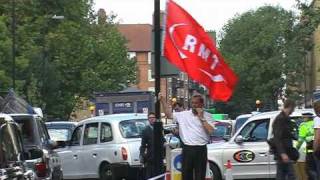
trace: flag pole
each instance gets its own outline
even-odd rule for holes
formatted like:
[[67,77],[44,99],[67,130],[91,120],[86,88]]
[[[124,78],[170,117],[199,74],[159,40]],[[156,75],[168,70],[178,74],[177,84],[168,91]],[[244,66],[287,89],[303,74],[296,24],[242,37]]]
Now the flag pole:
[[161,39],[160,18],[160,0],[154,0],[154,21],[153,19],[154,25],[154,45],[155,61],[154,66],[155,64],[154,70],[155,68],[155,90],[156,100],[155,109],[155,113],[157,120],[154,124],[153,138],[153,161],[154,175],[158,175],[162,173],[163,165],[162,152],[163,154],[162,128],[162,124],[160,110],[160,102],[158,98],[158,94],[160,93],[160,67],[161,45]]

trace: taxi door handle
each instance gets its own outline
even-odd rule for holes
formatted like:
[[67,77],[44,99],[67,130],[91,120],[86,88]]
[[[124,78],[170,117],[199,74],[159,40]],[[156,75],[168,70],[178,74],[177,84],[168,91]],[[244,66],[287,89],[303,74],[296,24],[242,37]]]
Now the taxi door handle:
[[92,155],[94,159],[95,158],[97,157],[97,153],[93,153]]
[[259,156],[264,157],[268,156],[267,155],[267,152],[261,152],[260,151]]
[[74,154],[76,155],[73,155],[73,159],[78,159],[78,155]]

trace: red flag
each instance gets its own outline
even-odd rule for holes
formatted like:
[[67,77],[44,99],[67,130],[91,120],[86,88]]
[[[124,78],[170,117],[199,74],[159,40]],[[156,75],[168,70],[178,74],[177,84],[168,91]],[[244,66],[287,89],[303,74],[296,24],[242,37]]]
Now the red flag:
[[224,61],[224,59],[217,49],[215,44],[211,38],[199,24],[182,8],[173,1],[169,0],[167,3],[165,35],[164,40],[164,55],[168,60],[182,71],[186,72],[192,79],[207,87],[210,92],[210,97],[214,100],[218,100],[225,101],[229,100],[237,83],[238,79],[235,74]]

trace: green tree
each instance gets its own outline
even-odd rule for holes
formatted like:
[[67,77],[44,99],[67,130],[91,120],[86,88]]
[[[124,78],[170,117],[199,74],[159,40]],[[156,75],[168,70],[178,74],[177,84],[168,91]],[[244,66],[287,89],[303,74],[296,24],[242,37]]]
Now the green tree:
[[[127,86],[128,81],[133,82],[135,78],[135,61],[128,59],[124,39],[117,30],[113,15],[103,20],[97,21],[97,15],[92,11],[93,4],[92,0],[70,0],[66,1],[62,0],[17,0],[17,5],[16,11],[17,17],[17,52],[16,56],[17,72],[17,87],[16,91],[21,95],[25,96],[30,103],[36,106],[42,107],[45,113],[50,116],[67,118],[69,116],[80,97],[89,98],[96,91],[117,91]],[[6,89],[10,87],[11,75],[10,53],[11,43],[10,31],[11,23],[10,0],[2,0],[6,2],[0,4],[0,15],[4,16],[0,20],[0,53],[6,53],[0,61],[4,63],[0,68],[0,80],[4,82],[2,88]],[[53,15],[63,15],[65,18],[61,20],[53,19]]]
[[[232,99],[229,103],[225,104],[221,103],[217,104],[218,108],[223,109],[235,114],[252,112],[255,108],[255,101],[258,99],[262,101],[265,108],[270,109],[277,109],[277,99],[287,95],[284,89],[294,89],[297,94],[302,93],[298,91],[303,79],[303,65],[302,54],[297,52],[298,44],[294,40],[296,36],[295,26],[296,18],[292,12],[287,11],[280,7],[264,6],[254,11],[250,11],[236,17],[231,20],[224,26],[220,43],[220,48],[222,53],[228,62],[239,76],[239,83]],[[292,84],[290,80],[295,80]]]

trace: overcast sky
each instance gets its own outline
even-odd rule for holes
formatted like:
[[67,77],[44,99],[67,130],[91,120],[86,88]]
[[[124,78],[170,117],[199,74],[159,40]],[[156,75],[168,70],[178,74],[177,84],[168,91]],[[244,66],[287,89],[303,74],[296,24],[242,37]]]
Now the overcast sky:
[[[177,3],[185,9],[207,30],[215,30],[219,32],[224,25],[228,22],[228,20],[235,16],[237,13],[240,14],[249,10],[257,8],[264,5],[278,5],[286,9],[295,9],[296,0],[175,0],[176,4]],[[105,9],[108,15],[111,11],[118,16],[118,21],[121,23],[133,24],[134,23],[147,23],[151,24],[154,4],[154,0],[95,0],[95,9],[97,10],[101,8]],[[165,6],[165,0],[161,0],[161,9],[164,10]]]

